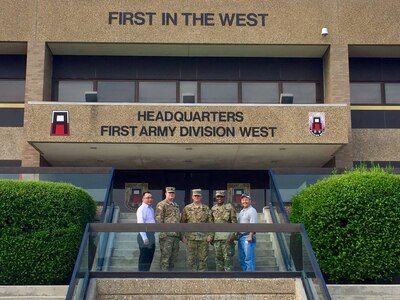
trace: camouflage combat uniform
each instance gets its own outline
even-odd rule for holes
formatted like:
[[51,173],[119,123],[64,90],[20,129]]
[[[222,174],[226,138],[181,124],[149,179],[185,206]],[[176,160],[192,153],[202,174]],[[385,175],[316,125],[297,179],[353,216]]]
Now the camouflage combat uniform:
[[[235,233],[223,232],[216,232],[213,239],[214,241],[214,247],[216,267],[216,271],[233,271],[233,257],[235,249],[235,245],[234,241]],[[211,212],[214,222],[215,223],[237,223],[237,219],[236,212],[233,206],[229,203],[220,205],[217,204],[212,207]]]
[[[176,261],[177,261],[179,250],[179,243],[181,238],[181,234],[177,232],[162,232],[159,234],[160,256],[160,266],[161,270],[166,271],[172,270]],[[180,223],[180,214],[178,205],[174,202],[170,202],[165,199],[158,203],[156,207],[156,223]]]
[[[207,240],[209,233],[203,232],[187,232],[185,236],[187,240],[187,263],[192,271],[205,271],[207,266],[208,254],[208,248],[209,246]],[[192,203],[188,205],[183,209],[182,214],[181,223],[211,223],[212,219],[209,207],[203,204],[197,206]]]

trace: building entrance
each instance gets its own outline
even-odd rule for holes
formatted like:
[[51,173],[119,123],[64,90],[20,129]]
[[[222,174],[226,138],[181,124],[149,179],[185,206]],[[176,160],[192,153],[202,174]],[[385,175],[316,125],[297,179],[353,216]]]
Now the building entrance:
[[159,202],[164,199],[165,187],[173,185],[176,189],[176,196],[175,200],[181,210],[186,205],[191,203],[191,190],[199,188],[202,189],[202,195],[203,203],[212,206],[214,202],[215,194],[215,190],[227,190],[226,201],[234,204],[237,209],[240,209],[240,195],[244,192],[251,194],[253,201],[253,205],[260,213],[267,202],[269,193],[269,178],[267,170],[262,171],[258,170],[235,170],[231,171],[223,170],[115,170],[113,189],[113,197],[114,201],[120,208],[121,212],[134,212],[141,202],[141,195],[145,190],[149,190],[154,196],[154,206]]

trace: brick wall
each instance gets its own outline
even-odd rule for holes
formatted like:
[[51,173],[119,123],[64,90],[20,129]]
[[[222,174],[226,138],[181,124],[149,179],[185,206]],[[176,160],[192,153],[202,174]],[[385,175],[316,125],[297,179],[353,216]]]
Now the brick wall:
[[[325,103],[345,103],[350,104],[350,95],[349,72],[348,45],[344,45],[332,44],[324,56]],[[340,168],[351,168],[353,164],[353,155],[351,121],[348,128],[343,128],[343,130],[348,130],[349,143],[345,145],[335,153],[335,167]],[[350,107],[348,113],[349,119],[351,118]]]
[[[52,55],[45,42],[40,42],[28,41],[27,52],[26,80],[25,99],[25,104],[29,101],[36,101],[51,100],[51,88],[52,66]],[[40,153],[28,143],[26,141],[26,128],[31,124],[27,124],[27,120],[24,120],[24,126],[25,132],[22,153],[22,166],[27,167],[35,167],[40,166]]]

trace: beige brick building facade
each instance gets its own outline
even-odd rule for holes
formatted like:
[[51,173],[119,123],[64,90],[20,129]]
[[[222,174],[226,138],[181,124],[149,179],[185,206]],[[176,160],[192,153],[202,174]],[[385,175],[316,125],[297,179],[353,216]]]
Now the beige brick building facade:
[[[360,162],[400,165],[400,156],[394,145],[400,140],[400,78],[398,70],[400,63],[400,24],[397,20],[400,12],[400,3],[395,0],[382,1],[342,0],[334,2],[326,0],[283,1],[277,0],[255,1],[187,1],[184,6],[181,1],[93,1],[25,0],[2,2],[0,41],[1,86],[0,107],[1,166],[112,166],[118,168],[151,169],[264,169],[280,167],[350,167]],[[53,112],[67,112],[68,134],[60,134],[55,130],[59,116]],[[23,81],[23,99],[13,96],[10,85]],[[322,131],[316,135],[310,128],[310,118],[315,117],[322,122]],[[293,94],[293,103],[283,104],[279,102],[280,94]],[[86,102],[84,91],[96,93],[98,102]],[[129,100],[117,100],[126,89],[130,91]],[[201,117],[179,119],[182,114],[196,114]],[[183,97],[192,96],[189,104]],[[328,34],[321,34],[323,27]]]

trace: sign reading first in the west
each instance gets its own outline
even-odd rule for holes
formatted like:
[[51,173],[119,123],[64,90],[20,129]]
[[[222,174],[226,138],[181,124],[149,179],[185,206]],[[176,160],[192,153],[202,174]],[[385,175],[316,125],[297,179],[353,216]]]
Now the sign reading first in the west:
[[162,26],[214,26],[218,25],[223,26],[238,27],[242,27],[246,26],[251,27],[259,26],[264,27],[266,26],[268,14],[266,13],[254,13],[256,12],[244,13],[240,12],[234,13],[220,13],[202,12],[198,13],[192,12],[184,12],[180,13],[174,12],[163,12],[159,14],[155,12],[143,11],[138,11],[134,12],[128,11],[116,11],[108,13],[108,24],[125,26],[129,25],[144,26],[142,25],[153,26],[159,19]]

